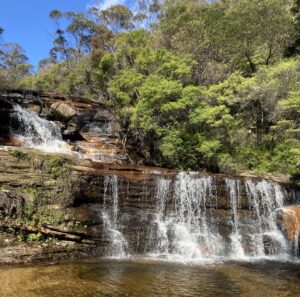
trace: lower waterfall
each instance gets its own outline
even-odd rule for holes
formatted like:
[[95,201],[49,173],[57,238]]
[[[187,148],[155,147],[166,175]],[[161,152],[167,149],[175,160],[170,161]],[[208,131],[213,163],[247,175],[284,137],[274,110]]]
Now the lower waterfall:
[[[141,257],[181,261],[253,260],[265,258],[274,259],[287,259],[291,257],[291,251],[283,235],[276,225],[276,210],[284,205],[286,192],[278,183],[265,180],[259,180],[224,178],[225,192],[221,195],[227,195],[227,209],[218,209],[218,201],[221,197],[214,177],[195,173],[188,173],[180,172],[174,179],[158,176],[156,180],[155,198],[153,196],[153,212],[141,215],[144,223],[139,226],[141,231],[134,233],[125,229],[129,219],[127,214],[125,226],[120,214],[122,210],[122,195],[126,194],[118,192],[118,176],[107,176],[104,181],[104,210],[102,214],[104,222],[105,231],[110,239],[110,244],[108,256],[119,257]],[[247,201],[241,201],[241,190],[242,186],[246,194]],[[144,229],[146,240],[141,240],[140,235]],[[242,209],[242,202],[247,205],[246,209]],[[145,198],[140,197],[137,204]],[[110,200],[106,194],[110,192]],[[137,213],[143,212],[138,208]]]
[[228,192],[230,204],[230,211],[231,223],[232,229],[230,237],[231,243],[231,252],[233,257],[243,258],[245,257],[245,253],[241,240],[242,240],[241,227],[240,225],[241,223],[239,215],[240,199],[240,180],[231,179],[225,178],[225,181]]
[[207,201],[214,198],[213,189],[213,177],[198,177],[185,173],[180,173],[177,177],[174,186],[174,197],[173,206],[167,210],[167,201],[166,197],[171,190],[169,181],[162,179],[158,179],[157,196],[157,219],[152,223],[157,224],[157,244],[153,247],[153,251],[148,255],[159,257],[163,256],[169,259],[183,259],[202,258],[209,254],[217,256],[221,254],[222,247],[220,244],[220,238],[210,217],[206,216],[205,209]]
[[[103,204],[104,208],[102,212],[103,223],[104,227],[104,231],[109,239],[111,243],[110,248],[108,254],[112,257],[123,257],[128,256],[128,244],[125,238],[121,232],[118,227],[119,203],[118,181],[118,176],[114,175],[110,176],[106,176],[104,182],[104,199]],[[109,202],[107,197],[109,194],[112,199],[112,206]]]

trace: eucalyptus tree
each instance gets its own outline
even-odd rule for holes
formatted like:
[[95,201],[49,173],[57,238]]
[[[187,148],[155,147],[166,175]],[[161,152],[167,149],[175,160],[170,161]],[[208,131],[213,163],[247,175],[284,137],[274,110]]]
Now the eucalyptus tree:
[[92,47],[92,39],[94,35],[98,32],[98,28],[94,21],[87,17],[85,14],[71,11],[63,13],[57,10],[53,10],[50,14],[50,18],[54,21],[56,28],[55,34],[54,45],[50,52],[51,56],[55,58],[59,61],[66,61],[68,65],[72,60],[80,58],[91,53]]
[[228,5],[222,22],[223,26],[221,31],[220,40],[224,45],[224,50],[225,54],[229,55],[235,63],[240,64],[245,60],[249,67],[252,73],[257,69],[258,65],[263,64],[267,65],[280,57],[286,48],[293,40],[295,36],[295,28],[292,15],[289,11],[288,1],[284,0],[255,0],[251,1],[245,0],[232,0],[224,2]]
[[109,28],[115,34],[116,34],[123,31],[127,31],[133,29],[135,26],[134,20],[135,22],[134,13],[126,6],[125,6],[117,4],[118,5],[113,5],[109,7],[106,9],[101,9],[97,7],[91,7],[90,9],[90,13],[91,13],[95,16],[98,23]]
[[0,48],[0,77],[2,85],[8,87],[16,87],[22,78],[31,73],[32,65],[28,64],[28,59],[23,48],[19,44],[15,43],[3,43]]
[[297,33],[295,37],[294,43],[287,49],[286,54],[288,56],[294,55],[300,53],[300,0],[293,0],[291,8],[291,12],[293,16],[296,28]]

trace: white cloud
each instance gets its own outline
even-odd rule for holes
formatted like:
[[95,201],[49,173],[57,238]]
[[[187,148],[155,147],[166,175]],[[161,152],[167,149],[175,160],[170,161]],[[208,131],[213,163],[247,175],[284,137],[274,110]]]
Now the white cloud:
[[124,5],[126,4],[126,0],[100,0],[96,1],[92,1],[94,2],[88,5],[90,8],[91,6],[96,7],[102,10],[107,8],[113,5],[115,5],[119,4]]

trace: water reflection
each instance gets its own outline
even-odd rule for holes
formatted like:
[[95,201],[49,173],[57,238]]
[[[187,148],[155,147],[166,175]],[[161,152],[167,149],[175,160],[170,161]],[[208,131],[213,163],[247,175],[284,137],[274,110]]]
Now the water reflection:
[[71,297],[114,296],[138,296],[201,296],[205,297],[218,296],[241,296],[246,297],[265,296],[299,296],[300,288],[300,264],[273,262],[239,263],[230,263],[211,265],[189,265],[142,261],[126,261],[107,260],[99,262],[79,262],[48,266],[22,267],[0,267],[0,274],[1,284],[0,291],[0,296],[44,297],[61,296]]

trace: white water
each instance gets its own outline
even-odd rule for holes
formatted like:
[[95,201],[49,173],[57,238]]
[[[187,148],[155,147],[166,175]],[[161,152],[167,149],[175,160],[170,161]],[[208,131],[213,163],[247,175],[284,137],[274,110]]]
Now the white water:
[[45,152],[54,153],[66,153],[69,151],[66,143],[63,141],[59,127],[54,123],[50,121],[40,118],[37,113],[28,111],[24,109],[19,105],[15,105],[14,109],[17,113],[18,121],[20,122],[21,126],[20,130],[16,131],[12,131],[13,135],[23,143],[27,147],[37,149]]
[[154,223],[157,224],[157,244],[153,251],[148,255],[152,257],[162,257],[175,261],[179,260],[188,261],[197,259],[203,261],[220,257],[224,254],[225,245],[214,223],[213,216],[209,216],[209,210],[205,209],[213,202],[217,200],[214,191],[214,181],[212,177],[208,176],[200,176],[196,173],[186,173],[182,172],[177,175],[174,186],[174,191],[173,204],[170,211],[166,210],[166,205],[168,193],[171,189],[170,181],[165,179],[159,178],[157,182],[157,218]]
[[173,246],[172,257],[195,258],[217,257],[221,255],[224,248],[221,237],[216,229],[212,219],[214,217],[210,217],[206,208],[215,197],[213,193],[213,178],[209,176],[200,177],[196,174],[192,173],[179,173],[175,182],[175,191],[174,198],[175,204],[174,223],[172,227],[172,232],[174,236],[173,241]]
[[109,256],[114,257],[120,258],[128,256],[128,244],[125,238],[122,233],[119,229],[118,223],[119,209],[119,205],[118,176],[114,175],[110,176],[105,176],[104,183],[104,203],[103,201],[104,209],[102,212],[103,223],[104,227],[104,231],[107,235],[110,241]]
[[[212,176],[201,176],[196,173],[179,173],[174,181],[168,178],[158,177],[157,181],[155,203],[155,214],[152,220],[147,223],[152,229],[148,236],[149,242],[145,242],[147,253],[142,256],[158,259],[164,259],[174,261],[194,261],[207,262],[232,259],[233,260],[255,260],[264,258],[277,259],[290,259],[290,254],[285,239],[276,224],[276,209],[284,205],[285,192],[280,185],[274,182],[264,180],[260,181],[229,179],[224,179],[227,193],[228,205],[229,210],[225,216],[219,215],[215,207],[218,201],[218,196],[216,192],[217,184]],[[105,192],[111,192],[112,198],[110,204],[105,197],[106,210],[102,213],[106,223],[105,227],[111,234],[111,250],[113,256],[124,257],[135,254],[134,249],[130,250],[126,236],[126,232],[122,234],[119,224],[119,210],[118,179],[115,175],[105,179]],[[246,191],[249,209],[244,217],[241,210],[242,205],[240,192],[242,185]],[[269,255],[265,247],[266,238],[275,242],[274,254]],[[140,244],[140,238],[133,238],[136,244]],[[227,226],[224,232],[224,225]],[[139,233],[135,236],[139,237]]]
[[256,183],[252,182],[250,179],[245,181],[245,183],[249,205],[252,212],[253,219],[249,235],[256,248],[253,255],[259,257],[265,256],[263,240],[263,235],[268,235],[277,240],[281,247],[280,251],[280,255],[283,256],[287,254],[287,245],[283,235],[278,228],[276,224],[276,209],[284,206],[284,193],[282,188],[277,183],[264,180]]
[[170,242],[168,236],[168,225],[171,224],[172,220],[168,221],[164,220],[168,195],[170,188],[171,180],[159,178],[157,181],[156,212],[156,218],[154,221],[155,224],[157,224],[157,249],[153,252],[153,256],[168,255]]
[[230,236],[231,242],[231,257],[243,258],[245,257],[245,253],[244,249],[242,245],[242,236],[240,228],[240,224],[241,224],[239,216],[240,200],[240,180],[234,179],[229,179],[225,178],[225,182],[227,187],[228,192],[230,201],[230,207],[231,219],[232,231]]

